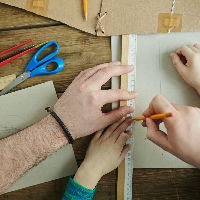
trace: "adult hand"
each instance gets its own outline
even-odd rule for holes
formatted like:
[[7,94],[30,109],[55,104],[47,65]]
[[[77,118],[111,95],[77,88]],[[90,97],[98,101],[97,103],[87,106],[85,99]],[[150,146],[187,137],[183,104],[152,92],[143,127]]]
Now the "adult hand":
[[195,45],[182,46],[181,48],[176,51],[176,53],[172,53],[170,54],[171,56],[172,62],[175,67],[179,73],[186,82],[197,90],[200,95],[200,46],[199,44],[195,44]]
[[75,175],[74,180],[80,184],[88,188],[93,189],[96,185],[102,176],[110,172],[118,167],[121,162],[125,157],[127,153],[130,149],[130,145],[126,145],[126,141],[129,139],[132,134],[130,130],[126,132],[127,127],[134,121],[130,118],[125,118],[127,119],[122,119],[102,131],[98,131],[93,138],[87,151],[86,156],[83,162]]
[[101,90],[101,86],[107,82],[111,77],[118,76],[131,72],[134,68],[131,66],[124,66],[119,63],[121,62],[113,62],[115,63],[110,63],[99,65],[93,68],[88,69],[80,73],[75,79],[55,105],[54,109],[66,125],[72,135],[74,139],[85,136],[104,128],[113,123],[117,121],[124,116],[128,114],[133,112],[133,108],[128,106],[121,107],[115,110],[108,113],[102,113],[101,109],[103,105],[109,103],[121,100],[129,100],[135,98],[137,94],[135,93],[124,91],[119,89]]
[[[164,124],[167,130],[167,134],[159,130],[159,125],[162,121],[154,121],[148,118],[147,118],[146,122],[147,128],[147,138],[165,150],[171,153],[186,162],[200,168],[200,147],[199,143],[200,139],[200,109],[198,108],[178,105],[174,105],[168,102],[164,97],[160,96],[156,96],[152,101],[149,106],[147,110],[142,114],[147,117],[153,114],[172,112],[173,113],[173,117],[163,119]],[[145,124],[143,121],[143,127]]]

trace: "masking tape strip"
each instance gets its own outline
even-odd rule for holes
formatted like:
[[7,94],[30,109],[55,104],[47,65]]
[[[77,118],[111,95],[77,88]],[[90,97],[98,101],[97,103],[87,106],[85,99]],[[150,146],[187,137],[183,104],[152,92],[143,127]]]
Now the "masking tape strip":
[[0,78],[0,90],[2,90],[6,87],[13,81],[16,79],[16,75],[14,74],[6,76]]
[[26,10],[27,10],[34,13],[44,16],[47,16],[48,12],[48,10],[49,0],[27,0],[26,6]]
[[177,32],[181,32],[182,28],[182,14],[172,13],[159,13],[158,18],[158,25],[157,32],[160,33]]

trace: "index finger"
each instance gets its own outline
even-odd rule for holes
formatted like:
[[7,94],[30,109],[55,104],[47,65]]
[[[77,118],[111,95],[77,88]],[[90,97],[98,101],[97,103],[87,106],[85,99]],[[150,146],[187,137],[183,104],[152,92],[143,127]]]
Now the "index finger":
[[159,95],[155,97],[154,97],[149,106],[143,113],[144,116],[147,117],[148,117],[154,114],[165,113],[173,113],[173,117],[171,117],[163,119],[163,122],[166,123],[166,128],[167,128],[172,125],[174,125],[174,116],[175,118],[178,112],[174,106],[166,99],[163,96]]
[[183,46],[176,51],[177,54],[181,54],[187,58],[192,56],[196,53],[192,51],[192,49],[187,46]]
[[121,65],[121,63],[117,61],[117,62],[106,63],[98,65],[92,68],[88,68],[88,69],[83,71],[78,75],[77,80],[79,80],[80,82],[80,78],[82,82],[83,81],[87,80],[89,78],[99,70],[104,68],[107,67]]
[[110,89],[108,90],[104,90],[98,91],[99,97],[98,99],[102,106],[103,105],[108,103],[112,103],[118,101],[127,101],[137,97],[138,95],[138,93],[134,92],[130,92],[120,89]]
[[106,83],[111,77],[119,76],[130,72],[133,70],[133,66],[129,66],[117,65],[118,66],[114,66],[106,67],[97,71],[97,72],[86,81],[86,83],[89,87],[93,87],[95,89],[100,89],[102,85]]

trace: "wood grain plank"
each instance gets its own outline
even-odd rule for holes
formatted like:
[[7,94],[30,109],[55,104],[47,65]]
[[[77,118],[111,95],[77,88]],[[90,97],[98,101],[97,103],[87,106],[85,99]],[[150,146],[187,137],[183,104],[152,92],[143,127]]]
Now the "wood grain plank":
[[159,200],[163,199],[176,200],[188,200],[193,199],[195,200],[200,199],[200,178],[199,180],[200,175],[200,171],[197,169],[134,169],[133,178],[134,182],[133,183],[133,191],[134,199],[141,200],[139,199],[145,200],[154,199]]
[[[200,171],[197,169],[134,169],[133,178],[134,179],[133,186],[133,192],[134,200],[200,200]],[[60,200],[65,188],[68,178],[64,178],[57,180],[30,187],[28,188],[5,194],[0,196],[0,200],[6,200],[4,199],[13,200],[43,200],[47,199],[54,200]],[[95,200],[116,200],[116,192],[117,172],[116,170],[104,176],[99,182],[95,196]],[[83,138],[84,141],[87,138]]]
[[62,23],[58,22],[57,22],[44,17],[39,16],[30,12],[17,8],[0,3],[0,31],[4,30],[20,28],[21,27],[34,28],[32,27],[42,26],[57,25]]
[[[87,34],[80,31],[75,30],[64,25],[60,25],[60,26],[29,29],[24,29],[8,31],[0,31],[0,52],[19,43],[27,40],[31,38],[37,43],[45,41],[50,41],[54,40],[58,42],[60,46],[60,50],[58,56],[64,60],[65,64],[65,68],[59,74],[47,76],[38,76],[27,80],[23,83],[14,89],[14,91],[35,85],[46,81],[53,80],[55,87],[57,92],[64,92],[65,90],[79,72],[83,70],[101,63],[110,62],[111,58],[110,43],[110,38],[106,37],[98,37]],[[0,77],[12,74],[20,75],[25,69],[29,61],[36,51],[34,51],[7,64],[0,68]],[[104,88],[110,88],[110,83],[107,83]]]

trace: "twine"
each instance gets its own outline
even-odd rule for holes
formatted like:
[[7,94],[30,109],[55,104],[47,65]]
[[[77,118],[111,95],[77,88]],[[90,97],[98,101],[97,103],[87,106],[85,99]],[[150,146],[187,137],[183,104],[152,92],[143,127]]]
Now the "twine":
[[172,4],[171,13],[172,15],[174,12],[174,11],[176,0],[173,0]]
[[99,30],[99,28],[104,35],[105,32],[104,27],[102,23],[103,18],[107,15],[107,12],[103,13],[98,13],[97,18],[97,24],[95,30],[96,34]]
[[[170,21],[171,19],[171,18],[174,12],[176,0],[172,0],[171,14]],[[168,32],[168,33],[172,33],[171,32],[172,27],[169,27]]]

